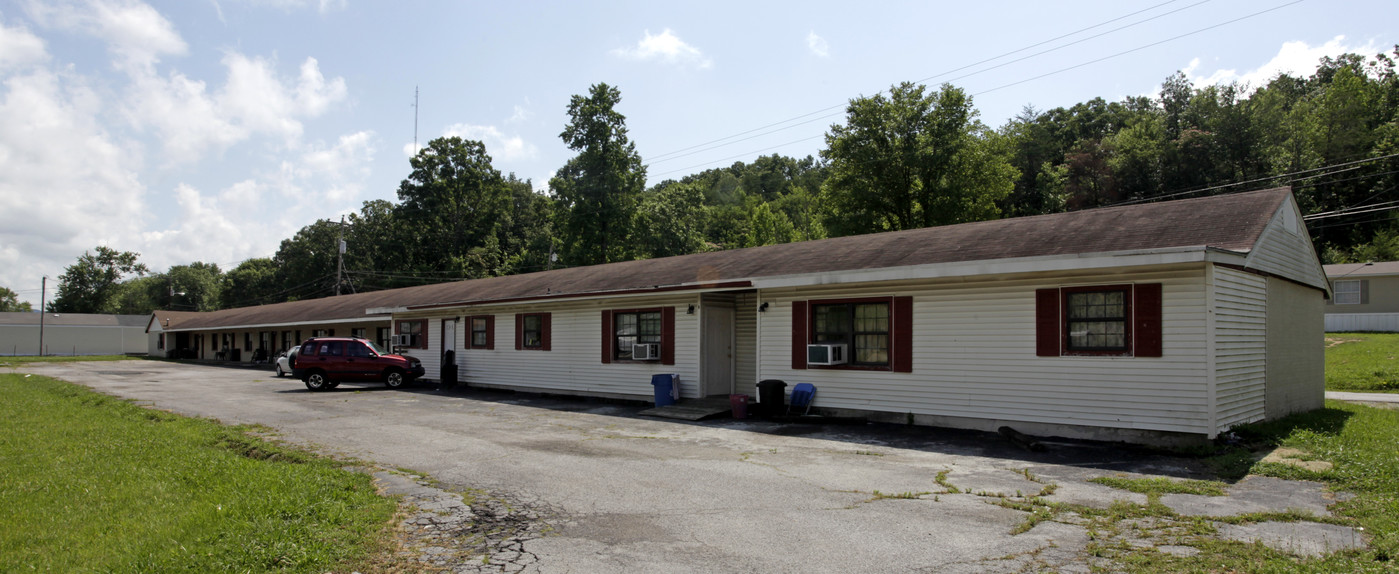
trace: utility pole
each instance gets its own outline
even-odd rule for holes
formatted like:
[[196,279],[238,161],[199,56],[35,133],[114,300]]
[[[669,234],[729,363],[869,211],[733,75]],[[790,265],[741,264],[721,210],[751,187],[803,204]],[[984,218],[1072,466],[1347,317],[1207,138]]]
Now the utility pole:
[[413,106],[415,110],[414,127],[414,154],[418,153],[418,131],[419,91],[418,86],[415,85],[415,100]]
[[41,283],[41,299],[40,318],[41,316],[38,356],[44,356],[44,335],[46,296],[46,283],[47,277],[43,276]]
[[346,251],[346,243],[343,236],[344,234],[345,218],[342,214],[337,245],[337,270],[335,288],[335,295],[339,296],[341,292],[342,276],[344,267],[343,264],[343,256]]

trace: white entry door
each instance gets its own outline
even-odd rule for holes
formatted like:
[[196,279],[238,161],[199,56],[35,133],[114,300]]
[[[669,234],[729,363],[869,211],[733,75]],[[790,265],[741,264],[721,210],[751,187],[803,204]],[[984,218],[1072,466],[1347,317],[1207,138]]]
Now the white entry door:
[[457,347],[456,341],[457,321],[453,319],[442,320],[442,336],[441,334],[442,344],[441,351],[444,355],[447,350],[455,351]]
[[731,394],[734,389],[734,331],[735,311],[732,307],[708,305],[703,305],[702,310],[701,358],[703,396],[710,396]]

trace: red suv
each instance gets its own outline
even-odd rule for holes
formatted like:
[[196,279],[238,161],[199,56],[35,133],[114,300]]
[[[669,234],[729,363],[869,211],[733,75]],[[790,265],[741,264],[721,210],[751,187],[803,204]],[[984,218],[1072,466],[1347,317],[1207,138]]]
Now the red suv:
[[303,380],[307,388],[313,391],[322,391],[334,388],[344,381],[384,381],[389,388],[399,388],[424,374],[424,369],[419,359],[389,353],[371,341],[355,338],[320,337],[306,340],[302,345],[292,365],[293,376]]

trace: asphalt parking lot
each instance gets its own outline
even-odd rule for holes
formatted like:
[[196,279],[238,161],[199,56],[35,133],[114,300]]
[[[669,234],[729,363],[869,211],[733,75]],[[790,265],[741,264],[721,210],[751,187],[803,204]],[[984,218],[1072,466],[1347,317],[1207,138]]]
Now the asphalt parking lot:
[[[330,392],[311,393],[297,380],[276,378],[271,372],[152,361],[32,364],[24,370],[57,377],[158,408],[232,423],[258,423],[275,429],[285,440],[372,462],[384,469],[412,469],[423,479],[397,477],[399,493],[428,484],[470,493],[473,502],[465,517],[494,525],[473,531],[477,554],[468,561],[439,546],[426,547],[438,562],[459,571],[606,572],[939,572],[1087,571],[1099,561],[1084,549],[1091,542],[1087,527],[1071,519],[1043,521],[1018,534],[1030,514],[1003,504],[1031,496],[1104,508],[1119,500],[1142,504],[1145,496],[1088,482],[1091,478],[1114,475],[1207,478],[1195,461],[1116,445],[1055,441],[1042,453],[1029,453],[996,434],[891,425],[843,426],[792,425],[727,419],[692,423],[637,416],[645,406],[467,389],[444,391],[425,385],[394,392],[377,385],[347,383]],[[1246,478],[1225,497],[1174,495],[1177,512],[1217,515],[1296,507],[1322,515],[1335,496],[1312,483]],[[1298,535],[1295,527],[1282,543],[1301,555],[1311,552],[1311,541],[1326,549],[1344,548],[1347,531]],[[1141,544],[1159,546],[1164,553],[1192,551],[1147,537]],[[1241,532],[1238,539],[1270,542],[1266,532]]]

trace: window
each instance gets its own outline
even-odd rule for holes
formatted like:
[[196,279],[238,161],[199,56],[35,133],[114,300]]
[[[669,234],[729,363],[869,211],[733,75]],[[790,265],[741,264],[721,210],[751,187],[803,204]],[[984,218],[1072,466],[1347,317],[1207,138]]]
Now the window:
[[406,347],[423,349],[427,349],[427,320],[406,320],[397,322],[397,334],[404,335],[414,335],[416,345],[411,345]]
[[487,330],[487,317],[473,317],[471,320],[471,339],[470,346],[483,348],[486,346],[489,334]]
[[1036,291],[1036,355],[1044,357],[1071,356],[1162,357],[1162,285],[1158,283],[1147,284],[1090,286],[1041,289]]
[[[657,308],[618,310],[603,310],[601,320],[601,345],[603,363],[633,360],[633,344],[658,344],[660,364],[675,365],[675,306]],[[544,325],[546,348],[548,344],[549,320],[546,313]]]
[[1345,304],[1360,304],[1363,302],[1362,291],[1362,280],[1338,280],[1333,282],[1333,286],[1334,304],[1340,305]]
[[516,350],[541,350],[546,351],[550,350],[550,342],[551,336],[550,331],[551,317],[550,313],[535,313],[531,314],[516,314]]
[[638,312],[618,313],[614,314],[615,341],[616,341],[614,358],[620,360],[632,360],[633,345],[650,343],[661,344],[661,314],[658,310],[648,312]]
[[814,343],[845,344],[850,353],[851,364],[873,366],[889,366],[889,302],[874,303],[813,304],[813,323]]
[[162,333],[158,335],[158,350],[165,350],[165,335],[166,334]]
[[804,369],[818,367],[807,363],[807,346],[811,344],[838,344],[846,346],[848,363],[842,365],[824,366],[818,368],[888,370],[895,372],[912,372],[912,297],[890,297],[805,301],[792,301],[792,369]]
[[345,345],[346,351],[346,356],[358,358],[368,358],[373,356],[368,346],[358,342],[350,342]]
[[292,347],[295,342],[292,339],[292,331],[281,331],[281,342],[280,349],[284,350],[288,350]]
[[244,332],[244,352],[252,352],[252,339],[251,332]]
[[391,328],[387,327],[376,327],[376,333],[375,342],[382,348],[388,348],[390,345]]
[[324,329],[313,329],[312,332],[312,337],[324,337],[331,336],[328,330]]
[[350,336],[353,338],[357,338],[364,339],[366,334],[366,328],[352,328],[350,331]]
[[1067,331],[1066,351],[1127,351],[1130,326],[1126,316],[1129,303],[1129,289],[1115,289],[1106,291],[1066,292],[1065,311]]
[[467,317],[468,348],[481,349],[494,349],[494,316],[486,315],[488,316],[475,316]]
[[295,333],[294,341],[297,345],[301,344],[304,340],[302,337],[302,330],[296,330]]

